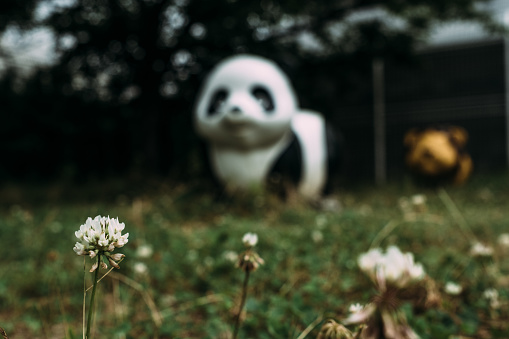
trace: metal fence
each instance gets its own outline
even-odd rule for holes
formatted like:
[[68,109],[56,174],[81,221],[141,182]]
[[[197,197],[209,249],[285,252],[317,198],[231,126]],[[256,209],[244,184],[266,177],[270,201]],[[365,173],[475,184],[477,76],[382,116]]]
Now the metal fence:
[[[464,127],[469,133],[467,149],[473,159],[476,171],[491,171],[506,168],[506,95],[504,41],[498,40],[459,46],[452,46],[422,50],[412,65],[385,63],[385,110],[387,178],[399,176],[405,172],[403,138],[406,131],[413,127],[422,127],[436,125],[456,125]],[[367,102],[338,109],[341,113],[334,116],[333,123],[341,128],[347,147],[345,175],[352,177],[374,177],[373,102]]]

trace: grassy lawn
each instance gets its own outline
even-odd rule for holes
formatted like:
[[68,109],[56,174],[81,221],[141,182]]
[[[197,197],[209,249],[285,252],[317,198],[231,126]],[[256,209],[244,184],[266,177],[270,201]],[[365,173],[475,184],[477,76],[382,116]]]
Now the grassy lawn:
[[[350,304],[367,304],[375,294],[374,283],[358,268],[357,257],[371,248],[396,245],[404,252],[412,252],[416,261],[422,264],[434,289],[434,303],[404,303],[401,307],[410,325],[421,338],[509,338],[509,244],[501,244],[500,234],[509,233],[509,182],[508,173],[489,176],[475,175],[465,186],[434,190],[419,188],[408,182],[393,183],[379,188],[367,185],[338,189],[337,193],[342,209],[330,211],[316,209],[294,200],[284,203],[271,196],[255,193],[233,199],[217,200],[203,189],[164,182],[141,190],[124,190],[120,184],[88,186],[68,192],[57,186],[25,189],[12,186],[0,190],[0,231],[2,243],[0,251],[0,324],[11,338],[82,338],[82,323],[84,260],[72,251],[76,239],[74,233],[87,218],[101,215],[119,218],[130,234],[128,244],[120,250],[127,256],[120,266],[99,283],[94,338],[231,338],[234,322],[240,303],[244,273],[235,266],[237,255],[243,251],[242,236],[248,232],[256,233],[259,239],[256,250],[266,263],[250,275],[239,338],[316,338],[322,324],[329,317],[339,322],[348,315]],[[478,241],[493,251],[479,255],[472,254],[472,245]],[[91,286],[91,259],[86,258],[86,285]],[[461,286],[461,293],[453,294],[445,289],[448,282]]]

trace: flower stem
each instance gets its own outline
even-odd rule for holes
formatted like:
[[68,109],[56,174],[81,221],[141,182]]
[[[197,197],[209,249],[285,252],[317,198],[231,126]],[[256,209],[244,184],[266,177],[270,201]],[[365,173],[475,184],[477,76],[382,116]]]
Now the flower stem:
[[93,315],[94,306],[94,302],[97,284],[98,282],[98,274],[101,261],[101,256],[99,253],[97,256],[97,263],[98,265],[95,271],[93,285],[92,291],[89,308],[87,323],[86,334],[85,339],[90,339],[90,329],[92,321]]
[[241,300],[241,304],[240,304],[238,313],[236,317],[235,326],[232,339],[236,339],[240,326],[240,319],[243,308],[246,300],[249,277],[250,270],[246,268],[245,272],[246,272],[244,280],[243,285]]

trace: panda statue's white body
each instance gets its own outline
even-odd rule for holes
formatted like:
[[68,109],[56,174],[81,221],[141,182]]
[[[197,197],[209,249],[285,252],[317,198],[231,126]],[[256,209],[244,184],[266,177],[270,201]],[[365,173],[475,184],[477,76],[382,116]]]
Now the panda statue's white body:
[[329,176],[328,171],[331,159],[330,144],[324,119],[320,114],[299,109],[294,92],[288,79],[275,63],[261,57],[249,55],[238,55],[225,60],[215,67],[206,80],[197,99],[194,115],[196,132],[206,140],[208,157],[213,174],[220,183],[229,189],[247,189],[256,185],[263,185],[273,173],[279,176],[289,175],[297,190],[303,197],[311,199],[319,198],[323,191]]

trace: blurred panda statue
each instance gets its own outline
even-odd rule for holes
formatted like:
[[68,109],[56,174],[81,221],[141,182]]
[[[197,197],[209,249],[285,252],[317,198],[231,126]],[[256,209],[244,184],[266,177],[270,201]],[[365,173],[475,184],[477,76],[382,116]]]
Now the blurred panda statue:
[[473,163],[470,155],[466,152],[465,148],[468,138],[468,133],[464,128],[457,126],[445,126],[437,127],[431,126],[424,128],[412,128],[404,135],[404,144],[407,150],[405,162],[412,174],[416,183],[428,186],[437,186],[449,184],[458,185],[464,184],[471,174],[473,169]]
[[273,187],[275,183],[283,183],[292,187],[305,199],[315,200],[330,192],[330,172],[338,165],[339,155],[338,137],[325,122],[323,117],[318,113],[299,109],[297,100],[289,80],[279,67],[273,61],[257,56],[244,54],[227,58],[218,64],[207,77],[198,95],[194,110],[195,131],[205,140],[209,165],[213,175],[221,185],[229,191],[244,190],[257,186]]

